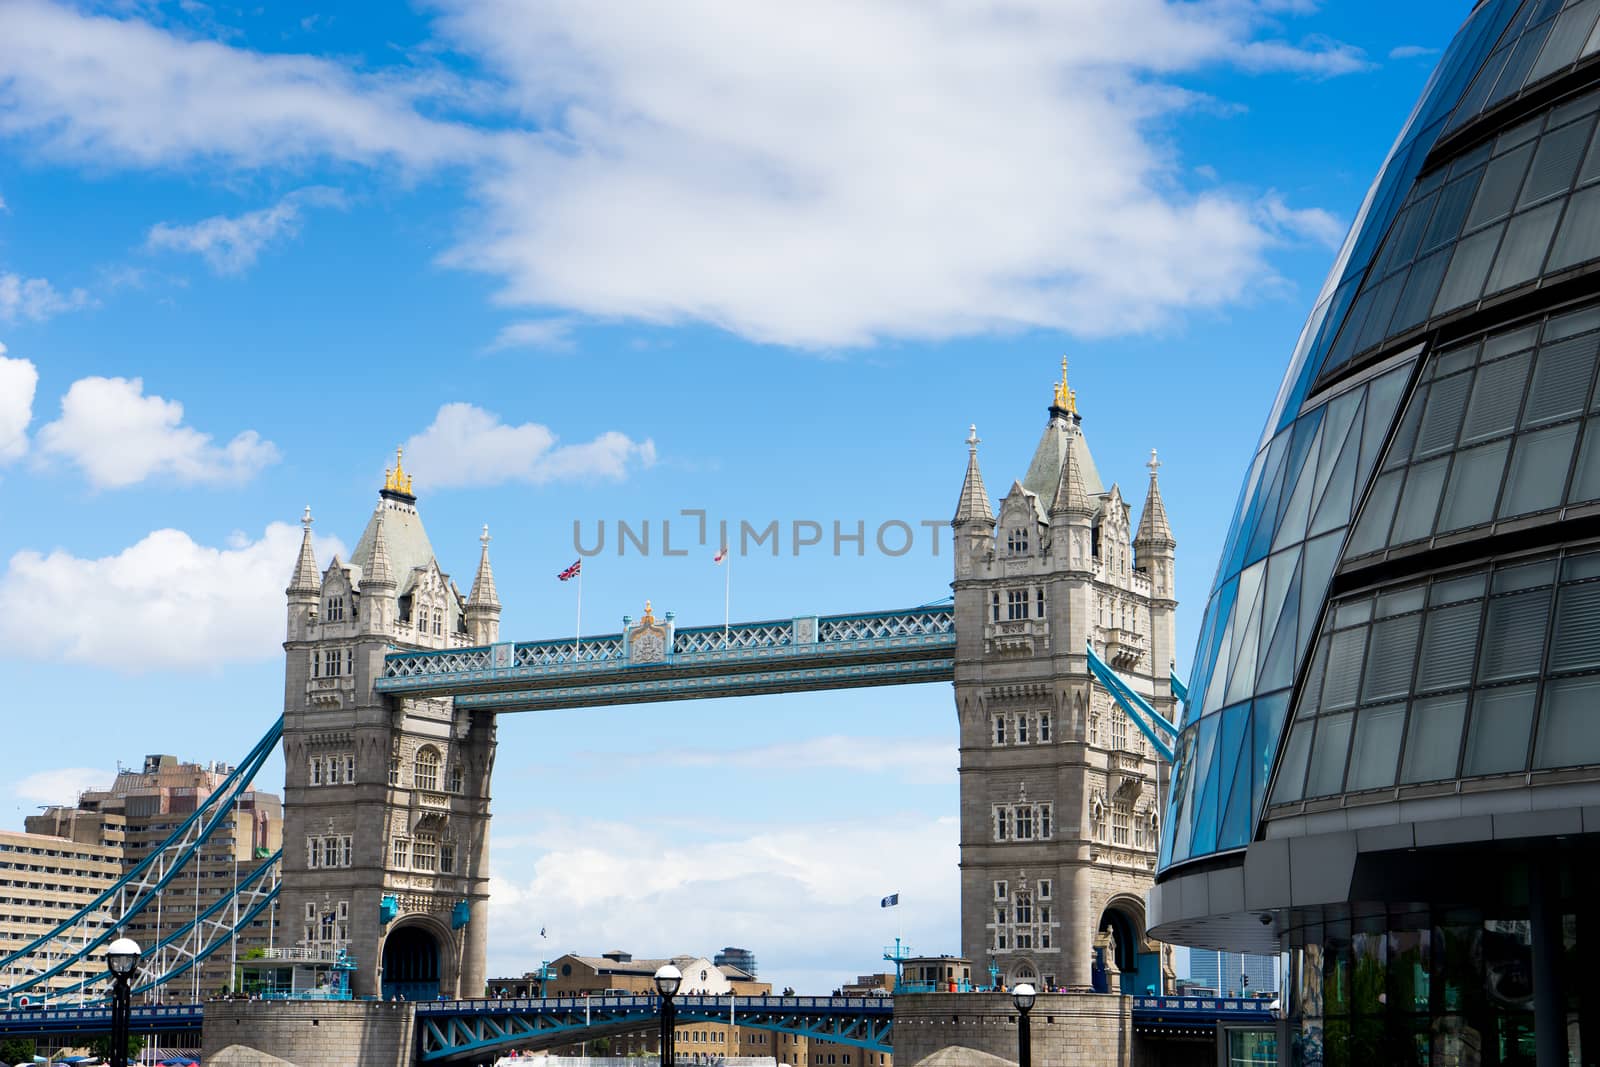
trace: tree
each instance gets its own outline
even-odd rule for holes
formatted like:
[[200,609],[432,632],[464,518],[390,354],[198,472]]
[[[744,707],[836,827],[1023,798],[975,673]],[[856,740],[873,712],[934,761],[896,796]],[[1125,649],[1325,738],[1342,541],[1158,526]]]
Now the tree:
[[[101,1035],[91,1039],[87,1044],[90,1053],[103,1059],[109,1058],[112,1050],[110,1035]],[[130,1061],[135,1059],[144,1048],[145,1040],[142,1035],[129,1034],[127,1056]]]
[[37,1046],[33,1039],[11,1038],[0,1041],[0,1062],[7,1064],[24,1063],[31,1062],[36,1053]]

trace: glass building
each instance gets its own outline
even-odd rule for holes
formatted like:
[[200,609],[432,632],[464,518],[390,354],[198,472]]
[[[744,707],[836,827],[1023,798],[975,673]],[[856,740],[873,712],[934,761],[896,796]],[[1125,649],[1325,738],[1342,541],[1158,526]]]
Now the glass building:
[[1296,346],[1245,479],[1202,621],[1149,913],[1151,933],[1169,942],[1233,952],[1286,953],[1283,1050],[1300,1064],[1578,1064],[1600,1059],[1600,968],[1585,964],[1580,945],[1600,943],[1600,431],[1600,0],[1482,0],[1456,34],[1377,175]]

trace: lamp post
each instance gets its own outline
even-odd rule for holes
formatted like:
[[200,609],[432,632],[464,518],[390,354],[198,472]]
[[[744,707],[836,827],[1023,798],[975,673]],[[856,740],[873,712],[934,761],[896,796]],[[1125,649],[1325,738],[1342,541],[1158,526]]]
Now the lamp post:
[[660,1046],[662,1067],[668,1067],[675,1062],[675,1009],[673,998],[681,988],[682,975],[678,968],[669,963],[657,970],[653,979],[662,999],[660,1021]]
[[1026,982],[1015,987],[1011,996],[1019,1013],[1018,1028],[1019,1054],[1019,1067],[1031,1067],[1031,1037],[1029,1013],[1035,1003],[1036,995],[1034,987]]
[[142,954],[139,944],[128,938],[119,938],[111,943],[107,952],[107,965],[113,980],[113,1002],[110,1065],[114,1067],[127,1067],[131,1008],[130,980]]

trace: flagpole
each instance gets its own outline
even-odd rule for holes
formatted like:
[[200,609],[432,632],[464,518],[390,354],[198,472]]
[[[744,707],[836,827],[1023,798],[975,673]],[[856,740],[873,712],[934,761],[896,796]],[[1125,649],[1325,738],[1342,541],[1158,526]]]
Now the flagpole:
[[[729,634],[730,620],[729,608],[730,602],[731,578],[731,557],[725,557],[724,561],[725,573],[725,609],[724,632],[724,646],[727,647]],[[724,552],[728,551],[724,548]]]
[[583,579],[580,565],[577,576],[577,614],[574,649],[574,664],[578,662],[581,650],[582,589]]

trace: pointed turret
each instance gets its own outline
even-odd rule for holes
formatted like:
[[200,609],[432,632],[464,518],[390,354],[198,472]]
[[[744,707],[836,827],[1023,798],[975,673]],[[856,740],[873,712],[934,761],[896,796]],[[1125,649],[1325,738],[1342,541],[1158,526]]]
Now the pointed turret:
[[1068,429],[1068,444],[1064,451],[1064,456],[1050,511],[1051,517],[1060,516],[1091,518],[1094,511],[1076,456],[1075,439],[1078,435],[1076,427]]
[[1134,541],[1136,547],[1160,547],[1171,548],[1176,546],[1159,488],[1157,471],[1161,465],[1157,457],[1157,451],[1152,448],[1150,460],[1146,465],[1150,471],[1149,487],[1141,518]]
[[374,510],[373,525],[373,533],[370,556],[363,573],[362,582],[363,593],[383,588],[392,589],[397,587],[384,531],[385,520],[382,506]]
[[489,555],[488,546],[491,539],[487,525],[484,525],[480,538],[481,548],[480,560],[470,593],[466,601],[465,618],[470,640],[475,644],[492,644],[498,639],[498,626],[501,604],[498,599]]
[[310,506],[306,505],[302,519],[303,535],[298,558],[290,583],[285,592],[292,600],[308,597],[314,603],[320,592],[321,582],[312,542],[311,529],[313,522]]
[[969,427],[967,443],[969,447],[969,460],[952,526],[959,527],[972,522],[985,523],[991,527],[994,525],[994,517],[978,463],[977,446],[980,442],[974,424]]

